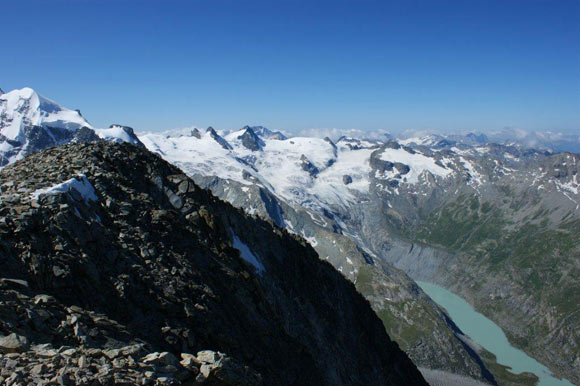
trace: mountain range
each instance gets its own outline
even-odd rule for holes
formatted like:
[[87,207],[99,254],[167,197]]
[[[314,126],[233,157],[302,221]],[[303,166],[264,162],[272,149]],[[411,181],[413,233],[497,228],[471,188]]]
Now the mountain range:
[[549,367],[554,373],[580,383],[580,314],[576,306],[580,303],[580,244],[580,183],[578,154],[561,151],[574,148],[574,141],[560,135],[527,135],[499,136],[475,134],[443,136],[432,134],[402,138],[298,137],[254,126],[228,132],[193,128],[138,135],[130,128],[116,124],[105,130],[92,127],[78,111],[64,108],[27,88],[0,95],[0,152],[5,166],[46,148],[67,143],[100,141],[127,142],[149,150],[183,171],[195,183],[256,219],[266,219],[279,228],[304,239],[321,257],[355,285],[358,291],[367,299],[388,332],[427,377],[436,374],[457,375],[476,383],[513,384],[530,381],[525,375],[518,377],[497,365],[492,355],[466,337],[440,308],[413,281],[418,280],[433,282],[458,293],[502,328],[512,343]]

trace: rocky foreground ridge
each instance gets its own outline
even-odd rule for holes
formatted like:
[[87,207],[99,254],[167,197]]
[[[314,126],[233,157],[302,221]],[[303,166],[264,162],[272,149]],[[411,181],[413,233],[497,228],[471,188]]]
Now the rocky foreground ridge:
[[262,220],[250,217],[199,188],[182,172],[148,151],[134,145],[97,142],[62,145],[30,156],[0,171],[0,381],[11,384],[156,384],[291,385],[422,385],[426,383],[411,361],[387,335],[380,320],[350,282],[320,258],[306,242]]

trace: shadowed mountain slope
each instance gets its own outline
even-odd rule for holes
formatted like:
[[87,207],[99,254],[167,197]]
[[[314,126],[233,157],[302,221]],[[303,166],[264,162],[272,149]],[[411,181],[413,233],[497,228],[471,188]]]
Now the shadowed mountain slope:
[[[64,377],[76,383],[143,382],[191,383],[204,380],[218,384],[426,385],[413,363],[388,336],[381,322],[352,284],[319,257],[307,243],[269,223],[247,215],[199,188],[181,171],[145,149],[129,144],[97,142],[64,145],[31,155],[0,171],[0,270],[1,274],[0,323],[0,347],[24,380],[35,381]],[[55,352],[45,364],[46,352]],[[33,371],[34,366],[44,366],[41,371]],[[184,358],[178,364],[173,355]]]

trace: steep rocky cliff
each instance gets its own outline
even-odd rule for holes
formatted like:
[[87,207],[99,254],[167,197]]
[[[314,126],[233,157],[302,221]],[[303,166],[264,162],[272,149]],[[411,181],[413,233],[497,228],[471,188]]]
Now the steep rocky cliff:
[[[355,284],[358,290],[365,296],[384,323],[390,336],[401,346],[418,366],[467,376],[476,380],[494,383],[494,379],[475,351],[466,345],[463,334],[455,328],[441,309],[429,299],[405,273],[382,260],[381,256],[368,249],[350,222],[357,224],[364,223],[367,218],[379,218],[380,211],[365,211],[370,199],[365,191],[371,169],[366,163],[373,152],[380,147],[378,143],[345,138],[335,144],[330,139],[296,138],[281,140],[262,138],[267,146],[259,151],[248,150],[239,139],[248,128],[226,135],[230,148],[225,150],[209,136],[192,136],[189,132],[164,135],[151,134],[140,137],[146,146],[180,168],[201,186],[210,189],[214,195],[249,213],[269,219],[290,232],[303,236],[324,259]],[[309,168],[304,169],[304,159],[316,163],[317,169],[326,171],[318,175]],[[353,181],[347,185],[342,180],[346,172]],[[379,227],[374,232],[383,232]]]
[[[305,237],[321,257],[332,265],[347,278],[355,283],[356,288],[370,303],[374,310],[383,322],[389,334],[411,358],[415,364],[423,369],[437,369],[447,374],[452,373],[467,376],[473,380],[495,383],[494,377],[483,363],[478,353],[466,344],[465,336],[449,319],[445,312],[428,298],[418,286],[402,271],[383,261],[368,249],[364,250],[349,237],[341,233],[339,225],[330,218],[291,206],[265,189],[256,185],[244,186],[235,181],[222,179],[217,177],[204,177],[196,174],[191,177],[201,186],[209,188],[213,194],[239,208],[243,208],[261,217],[270,219],[280,226]],[[352,216],[366,217],[364,212],[358,213],[352,212]]]
[[[210,142],[190,138],[150,135],[142,138],[146,146],[180,167],[225,200],[250,212],[269,217],[290,231],[303,235],[321,255],[352,281],[371,303],[390,333],[420,366],[476,377],[479,369],[445,327],[436,309],[422,302],[422,295],[403,283],[411,281],[396,271],[393,264],[413,278],[437,283],[460,294],[504,329],[513,344],[540,360],[558,375],[579,383],[580,355],[578,340],[578,253],[580,192],[579,157],[571,153],[551,154],[547,152],[489,143],[470,145],[439,139],[427,146],[393,141],[381,143],[356,139],[341,139],[336,144],[316,138],[290,138],[284,141],[268,140],[262,151],[250,152],[237,143],[238,132],[225,136],[235,150],[223,154],[213,151]],[[303,156],[319,170],[313,174],[304,165]],[[414,320],[430,321],[415,329]],[[485,364],[497,368],[492,360]],[[348,185],[342,178],[350,176]],[[345,238],[355,244],[353,249]]]
[[267,222],[249,216],[198,187],[178,169],[144,149],[133,145],[98,142],[87,144],[70,144],[34,154],[0,171],[0,327],[1,377],[9,383],[46,381],[89,384],[96,379],[102,384],[123,383],[188,383],[241,384],[426,385],[418,370],[386,333],[380,320],[350,282],[319,258],[308,244]]

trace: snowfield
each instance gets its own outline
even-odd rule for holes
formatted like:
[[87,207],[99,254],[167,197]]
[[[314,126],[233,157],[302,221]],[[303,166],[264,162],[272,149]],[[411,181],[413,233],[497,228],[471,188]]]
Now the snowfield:
[[410,172],[403,177],[404,181],[411,184],[416,184],[421,176],[423,176],[425,172],[429,172],[435,176],[445,177],[451,174],[452,170],[448,169],[436,164],[435,158],[428,157],[418,152],[413,154],[402,148],[397,149],[387,148],[381,155],[381,160],[392,162],[399,162],[409,166]]
[[[168,161],[180,167],[190,175],[216,176],[246,185],[258,184],[267,188],[278,197],[286,202],[319,208],[337,205],[345,207],[356,200],[358,193],[368,192],[370,181],[368,175],[371,170],[369,160],[372,149],[353,150],[342,144],[335,145],[323,139],[307,137],[295,137],[287,139],[261,138],[265,145],[260,150],[254,151],[244,146],[240,138],[245,130],[236,131],[223,136],[232,149],[226,149],[207,132],[199,131],[199,137],[192,135],[185,135],[190,129],[160,134],[145,134],[138,137],[148,149],[159,154]],[[311,163],[319,172],[314,175],[302,167],[305,162]],[[352,183],[347,185],[342,181],[345,175],[352,177]]]

